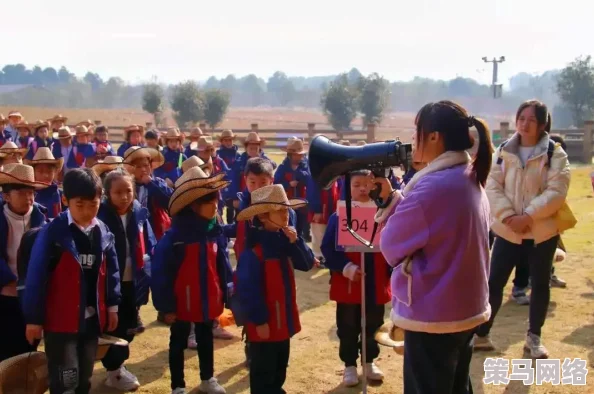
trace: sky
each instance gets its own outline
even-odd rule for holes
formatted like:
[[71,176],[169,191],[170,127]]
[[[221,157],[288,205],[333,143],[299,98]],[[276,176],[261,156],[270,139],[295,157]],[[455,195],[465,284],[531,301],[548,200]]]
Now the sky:
[[506,83],[510,77],[520,72],[538,73],[563,67],[577,56],[594,54],[594,41],[591,37],[594,2],[586,0],[410,0],[301,0],[297,1],[267,0],[234,0],[218,1],[196,0],[104,0],[96,2],[73,0],[22,0],[10,3],[10,15],[3,15],[0,32],[5,49],[0,56],[0,64],[22,63],[27,66],[58,67],[63,65],[80,77],[90,70],[104,77],[118,76],[131,83],[145,82],[155,77],[159,82],[172,83],[190,79],[202,81],[213,75],[220,78],[232,73],[239,77],[252,73],[266,79],[279,69],[291,76],[315,76],[335,74],[357,67],[364,74],[376,72],[391,80],[409,80],[417,76],[439,79],[450,79],[459,76],[472,78],[484,83],[491,83],[492,67],[481,59],[506,56],[506,61],[500,67],[500,82]]

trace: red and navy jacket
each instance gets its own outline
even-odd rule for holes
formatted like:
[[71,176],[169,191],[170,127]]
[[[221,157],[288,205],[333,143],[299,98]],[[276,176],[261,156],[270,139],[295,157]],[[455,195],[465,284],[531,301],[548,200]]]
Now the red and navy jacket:
[[132,267],[132,276],[135,287],[135,297],[137,301],[137,305],[144,305],[148,302],[149,286],[150,282],[148,272],[145,271],[145,255],[152,256],[156,241],[149,222],[148,221],[148,210],[142,207],[138,201],[134,200],[127,218],[127,225],[125,230],[119,215],[108,201],[104,200],[101,204],[97,217],[105,223],[114,236],[115,242],[115,248],[119,265],[120,277],[123,281],[123,277],[125,270],[127,257],[127,243],[129,246],[131,255]]
[[47,147],[51,150],[53,149],[53,145],[54,141],[51,137],[46,140],[42,139],[36,136],[31,143],[29,150],[26,156],[27,161],[28,160],[32,160],[35,154],[39,148],[43,147]]
[[[78,333],[85,329],[85,319],[87,284],[68,222],[67,212],[63,212],[40,231],[33,246],[27,272],[23,303],[23,312],[27,324],[42,325],[46,332],[67,333]],[[99,221],[98,230],[101,235],[100,249],[95,252],[102,257],[96,286],[97,296],[97,304],[96,308],[101,331],[105,331],[107,320],[107,309],[121,303],[120,280],[117,257],[114,245],[114,237],[105,224]],[[52,256],[58,260],[53,262]]]
[[154,255],[151,280],[152,296],[154,307],[162,313],[176,313],[178,320],[198,323],[212,321],[222,313],[227,299],[227,287],[233,278],[226,248],[226,240],[220,225],[216,222],[211,229],[207,231],[208,221],[197,216],[191,209],[186,208],[173,218],[172,227],[158,243]]
[[[230,199],[235,199],[235,197],[244,190],[246,189],[246,184],[244,172],[245,171],[245,167],[249,158],[245,151],[240,157],[234,164],[230,171],[229,180],[231,181],[231,185],[229,186],[228,195]],[[261,157],[266,159],[270,161],[274,168],[276,168],[276,163],[271,160],[262,153],[261,152]]]
[[[17,278],[8,265],[8,261],[7,248],[9,231],[8,222],[4,213],[4,207],[6,203],[4,201],[0,201],[0,290],[9,283],[17,281]],[[46,209],[38,204],[34,202],[30,220],[30,228],[40,227],[44,225],[46,221]]]
[[[141,197],[141,194],[145,195],[144,199],[139,201],[142,207],[147,208],[149,213],[149,221],[157,241],[161,239],[164,234],[171,226],[171,219],[168,212],[169,199],[173,193],[173,189],[170,188],[163,179],[154,177],[147,185],[136,184],[136,193],[137,199]],[[146,189],[146,193],[140,193],[142,187]]]
[[18,136],[20,137],[17,137],[15,142],[18,148],[25,148],[30,149],[32,143],[34,139],[30,136],[22,137]]
[[[286,340],[290,338],[301,330],[298,307],[296,300],[296,290],[294,269],[302,271],[308,271],[313,267],[314,254],[301,237],[293,245],[282,232],[272,232],[261,230],[253,230],[250,236],[249,248],[242,253],[237,266],[237,294],[242,314],[245,319],[248,339],[252,342],[277,342]],[[268,339],[258,337],[256,327],[267,323],[271,331]]]
[[327,190],[320,188],[312,177],[310,176],[306,191],[309,212],[308,213],[308,221],[311,222],[314,214],[321,214],[322,218],[319,224],[327,224],[331,215],[336,212],[338,197],[339,197],[338,182],[334,182],[331,187]]
[[106,152],[105,156],[114,156],[116,155],[115,151],[109,141],[104,141],[102,142],[95,139],[93,142],[96,151],[99,146],[105,147],[106,151]]
[[[95,147],[91,144],[73,144],[69,156],[66,158],[64,158],[65,164],[65,168],[70,169],[83,167],[85,163],[86,159],[95,156]],[[58,159],[63,157],[60,140],[56,140],[53,145],[52,152],[55,158]]]
[[232,168],[235,162],[240,158],[240,154],[238,153],[238,149],[239,149],[237,145],[233,145],[230,149],[222,146],[216,151],[216,155],[222,159],[226,164],[228,168]]
[[59,189],[57,184],[53,182],[53,184],[46,188],[39,190],[35,193],[35,202],[45,207],[47,211],[46,216],[48,220],[56,217],[64,210],[62,204],[62,191]]
[[167,147],[165,147],[162,152],[164,156],[165,160],[164,164],[158,168],[154,170],[154,176],[164,179],[170,179],[174,184],[182,174],[180,166],[180,155],[181,157],[181,162],[185,161],[188,157],[179,151],[173,151]]
[[[292,168],[290,160],[288,156],[278,167],[274,175],[274,183],[283,185],[289,199],[296,198],[306,198],[306,187],[311,177],[311,175],[308,167],[306,161],[302,160],[294,171]],[[290,181],[297,181],[298,185],[294,187],[290,186]]]
[[[321,249],[326,262],[326,267],[330,269],[331,278],[330,283],[330,299],[339,303],[352,304],[361,304],[361,282],[354,282],[343,276],[343,269],[350,262],[361,267],[361,252],[353,252],[345,253],[337,244],[338,218],[335,212],[331,216],[321,244]],[[382,253],[364,253],[366,276],[365,274],[366,296],[367,302],[377,305],[382,305],[391,301],[391,291],[390,284],[391,268],[387,263]]]

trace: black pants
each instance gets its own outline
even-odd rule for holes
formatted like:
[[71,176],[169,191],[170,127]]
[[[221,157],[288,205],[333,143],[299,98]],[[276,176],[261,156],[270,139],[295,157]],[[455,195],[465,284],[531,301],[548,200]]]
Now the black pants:
[[298,236],[303,238],[305,241],[309,242],[310,239],[311,241],[310,224],[307,219],[307,208],[300,208],[295,211],[296,215],[296,229]]
[[45,332],[44,336],[46,357],[48,361],[48,369],[50,384],[50,394],[62,394],[66,393],[87,394],[90,392],[92,375],[96,356],[99,330],[98,329],[97,316],[87,319],[86,332],[78,334],[70,334]]
[[[124,339],[129,342],[133,342],[134,336],[129,334],[128,330],[136,327],[138,311],[136,305],[134,286],[134,282],[121,282],[121,291],[122,297],[121,302],[118,308],[118,325],[115,331],[109,333],[109,335]],[[129,357],[129,346],[111,346],[102,361],[103,365],[107,371],[113,371],[118,370]]]
[[282,394],[286,393],[282,388],[286,379],[286,372],[289,360],[290,352],[290,340],[276,342],[250,342],[251,357],[250,372],[250,393],[255,394]]
[[528,287],[530,274],[530,266],[528,260],[518,260],[515,266],[515,275],[513,281],[513,285],[518,288],[524,289]]
[[497,238],[492,251],[491,268],[489,280],[489,300],[492,310],[490,320],[479,327],[477,334],[482,337],[488,335],[503,299],[503,291],[513,269],[519,261],[528,261],[529,271],[532,284],[531,297],[529,308],[529,331],[534,334],[540,336],[542,327],[545,321],[550,299],[550,290],[549,286],[552,263],[557,246],[559,236],[555,236],[544,242],[535,245],[533,240],[526,240],[520,245],[509,242],[501,238]]
[[228,224],[232,224],[235,220],[236,211],[233,205],[233,200],[228,200],[225,202],[226,212],[226,223]]
[[[187,341],[190,333],[191,323],[184,321],[177,321],[170,327],[169,364],[171,376],[171,387],[173,391],[176,388],[185,388],[184,371],[184,351],[187,347]],[[213,325],[212,321],[203,323],[194,323],[200,372],[200,378],[202,381],[211,379],[214,374],[214,348],[212,331]]]
[[405,331],[404,344],[404,364],[403,368],[404,394],[469,394],[473,392],[469,374],[473,345],[473,337],[474,329],[462,332],[449,334],[432,334],[420,332]]
[[0,323],[0,361],[25,353],[31,352],[36,350],[36,346],[31,346],[26,339],[25,333],[26,326],[18,297],[4,296],[0,294],[0,316],[2,323]]
[[[361,349],[361,305],[355,304],[351,304],[337,303],[336,315],[337,335],[340,341],[339,350],[339,357],[344,363],[346,367],[353,366],[357,366],[357,362]],[[370,363],[379,356],[380,349],[378,343],[374,340],[375,332],[383,325],[385,305],[366,305],[366,358],[365,363]]]

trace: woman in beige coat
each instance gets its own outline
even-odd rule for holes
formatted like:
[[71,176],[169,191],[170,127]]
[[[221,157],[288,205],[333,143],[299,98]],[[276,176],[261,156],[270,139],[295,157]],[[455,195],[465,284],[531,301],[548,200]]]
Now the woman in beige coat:
[[566,200],[570,179],[570,171],[566,153],[560,146],[549,139],[551,117],[545,104],[535,100],[522,103],[516,114],[516,133],[494,153],[493,163],[486,187],[493,220],[492,229],[497,238],[493,246],[489,282],[489,300],[492,310],[491,319],[479,328],[475,342],[475,350],[493,350],[494,346],[489,337],[489,333],[502,301],[504,288],[514,267],[521,261],[528,261],[532,287],[529,315],[529,326],[524,347],[532,358],[548,358],[548,353],[541,340],[541,329],[544,324],[550,299],[549,284],[552,264],[559,239],[559,233],[554,217]]

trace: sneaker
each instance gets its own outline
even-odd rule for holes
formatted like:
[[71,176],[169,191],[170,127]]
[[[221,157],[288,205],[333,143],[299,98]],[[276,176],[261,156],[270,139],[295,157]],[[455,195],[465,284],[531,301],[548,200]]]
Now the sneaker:
[[530,299],[528,295],[526,293],[526,289],[524,288],[513,287],[512,291],[512,295],[511,297],[517,304],[522,305],[529,305],[530,303]]
[[186,392],[185,388],[181,388],[179,387],[172,390],[172,394],[186,394]]
[[213,338],[219,339],[230,340],[234,338],[235,336],[231,333],[219,325],[215,326],[217,327],[213,327]]
[[528,332],[526,336],[526,341],[524,345],[524,349],[530,353],[531,358],[538,359],[546,359],[550,356],[547,350],[541,342],[541,338],[538,336],[529,332]]
[[495,350],[495,347],[491,340],[489,335],[483,337],[476,335],[474,337],[474,341],[473,350],[480,351],[491,351]]
[[552,274],[550,280],[550,286],[553,287],[561,288],[565,288],[568,286],[567,285],[566,281],[565,281],[557,276],[558,275]]
[[113,388],[119,391],[126,392],[136,391],[140,386],[138,379],[123,366],[118,370],[114,371],[108,371],[107,374],[106,386]]
[[213,377],[208,380],[203,380],[198,388],[198,392],[209,394],[226,394],[226,390],[221,386],[218,383],[217,379]]
[[343,384],[347,387],[353,387],[359,384],[359,380],[357,368],[358,367],[352,366],[348,367],[345,367],[343,375]]
[[373,363],[367,363],[365,366],[366,372],[366,376],[368,380],[377,381],[383,381],[384,377],[384,373],[372,362]]
[[197,349],[197,344],[195,334],[194,332],[191,332],[188,337],[187,346],[188,349],[192,349],[193,350]]

